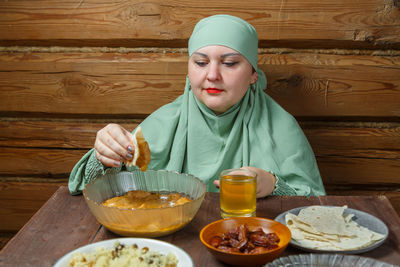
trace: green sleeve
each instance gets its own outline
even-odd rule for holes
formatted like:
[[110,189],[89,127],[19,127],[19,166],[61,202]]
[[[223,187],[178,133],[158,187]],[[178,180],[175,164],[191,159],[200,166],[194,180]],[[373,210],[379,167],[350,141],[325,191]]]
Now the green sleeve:
[[107,172],[119,172],[121,169],[121,167],[113,168],[109,168],[104,166],[96,157],[94,149],[89,150],[78,162],[74,167],[70,174],[68,185],[70,193],[73,195],[76,195],[81,193],[85,186],[87,184],[98,176],[103,175]]
[[295,190],[286,183],[281,179],[280,180],[275,174],[276,180],[275,188],[271,195],[297,195]]
[[302,183],[298,183],[295,185],[290,186],[289,184],[282,179],[275,175],[275,176],[277,180],[275,186],[275,188],[271,195],[277,195],[298,196],[308,196],[306,197],[313,196],[324,195],[326,194],[323,185],[316,183],[315,188],[310,187],[310,186],[305,183],[301,184]]

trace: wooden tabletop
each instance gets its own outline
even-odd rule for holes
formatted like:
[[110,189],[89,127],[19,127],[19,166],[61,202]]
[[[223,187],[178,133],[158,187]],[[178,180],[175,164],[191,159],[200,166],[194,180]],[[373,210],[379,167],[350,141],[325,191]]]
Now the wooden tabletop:
[[[91,213],[82,196],[70,196],[67,187],[61,186],[43,206],[0,252],[0,266],[51,266],[63,255],[81,246],[95,242],[120,237],[106,229],[99,224]],[[364,211],[381,219],[389,227],[389,237],[382,245],[371,251],[358,256],[369,257],[388,263],[395,264],[400,264],[400,219],[388,200],[385,196],[331,196],[304,198],[306,197],[274,196],[257,200],[257,216],[273,219],[282,212],[298,207],[312,205],[346,205],[350,208]],[[207,193],[203,203],[192,222],[176,233],[156,239],[167,241],[185,250],[193,259],[195,266],[225,266],[214,258],[202,245],[198,236],[201,229],[210,222],[220,219],[219,210],[219,193]],[[281,256],[308,253],[289,246]]]

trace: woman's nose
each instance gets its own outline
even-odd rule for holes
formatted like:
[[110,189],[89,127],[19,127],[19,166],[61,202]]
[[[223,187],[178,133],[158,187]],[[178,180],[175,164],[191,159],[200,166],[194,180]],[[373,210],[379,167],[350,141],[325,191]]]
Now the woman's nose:
[[207,79],[211,81],[218,80],[220,79],[220,72],[218,64],[214,63],[210,63],[209,66],[207,75]]

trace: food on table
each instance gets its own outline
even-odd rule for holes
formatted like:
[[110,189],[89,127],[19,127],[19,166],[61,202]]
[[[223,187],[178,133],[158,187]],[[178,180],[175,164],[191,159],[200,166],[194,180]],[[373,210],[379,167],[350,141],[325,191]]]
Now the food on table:
[[132,190],[121,196],[114,197],[107,200],[102,203],[102,205],[110,207],[114,207],[128,209],[138,209],[161,208],[172,207],[184,204],[191,201],[189,198],[178,193],[162,193],[150,192],[139,190]]
[[165,255],[157,251],[150,250],[146,247],[139,248],[137,244],[131,245],[124,245],[116,242],[113,249],[107,249],[103,247],[98,248],[92,253],[82,253],[78,252],[73,254],[70,263],[70,267],[84,267],[101,266],[116,267],[125,266],[148,267],[177,267],[178,261],[176,255],[171,252]]
[[339,250],[351,250],[360,249],[384,238],[384,236],[358,224],[352,219],[354,214],[344,214],[344,211],[348,206],[338,207],[316,206],[311,206],[301,210],[297,216],[290,213],[286,214],[285,219],[286,223],[292,234],[292,238],[305,247],[313,249],[338,251]]
[[142,127],[138,126],[133,138],[132,142],[135,149],[134,154],[131,160],[126,161],[125,164],[130,167],[133,166],[137,166],[140,170],[145,171],[146,171],[151,159],[151,155],[150,151],[149,146],[144,137],[142,131]]
[[241,225],[222,234],[222,236],[216,236],[212,237],[210,241],[210,245],[220,250],[228,252],[234,252],[248,254],[254,254],[263,253],[278,247],[280,240],[278,236],[274,233],[265,233],[261,227],[255,230],[250,230],[246,223]]
[[[154,212],[144,216],[136,217],[134,222],[127,222],[125,219],[121,218],[113,223],[111,222],[103,222],[102,224],[107,228],[116,233],[123,235],[130,236],[134,235],[139,236],[148,236],[149,233],[153,236],[157,236],[165,232],[173,232],[187,223],[187,221],[183,221],[181,217],[176,217],[176,212],[159,214]],[[114,197],[107,200],[102,203],[103,206],[114,207],[120,209],[132,209],[137,210],[176,207],[192,201],[189,197],[175,192],[162,193],[137,190],[132,190],[121,196]],[[132,226],[134,223],[135,227]]]

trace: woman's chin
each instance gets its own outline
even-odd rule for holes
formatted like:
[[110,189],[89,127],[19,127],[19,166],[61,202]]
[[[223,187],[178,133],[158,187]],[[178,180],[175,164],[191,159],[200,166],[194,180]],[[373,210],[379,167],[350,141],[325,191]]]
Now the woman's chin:
[[221,107],[209,106],[207,104],[207,107],[211,110],[217,115],[219,115],[225,112],[226,110],[219,108]]
[[202,102],[206,105],[206,106],[216,114],[218,115],[223,113],[228,109],[226,105],[226,101],[224,101],[221,99],[208,99],[209,101]]

